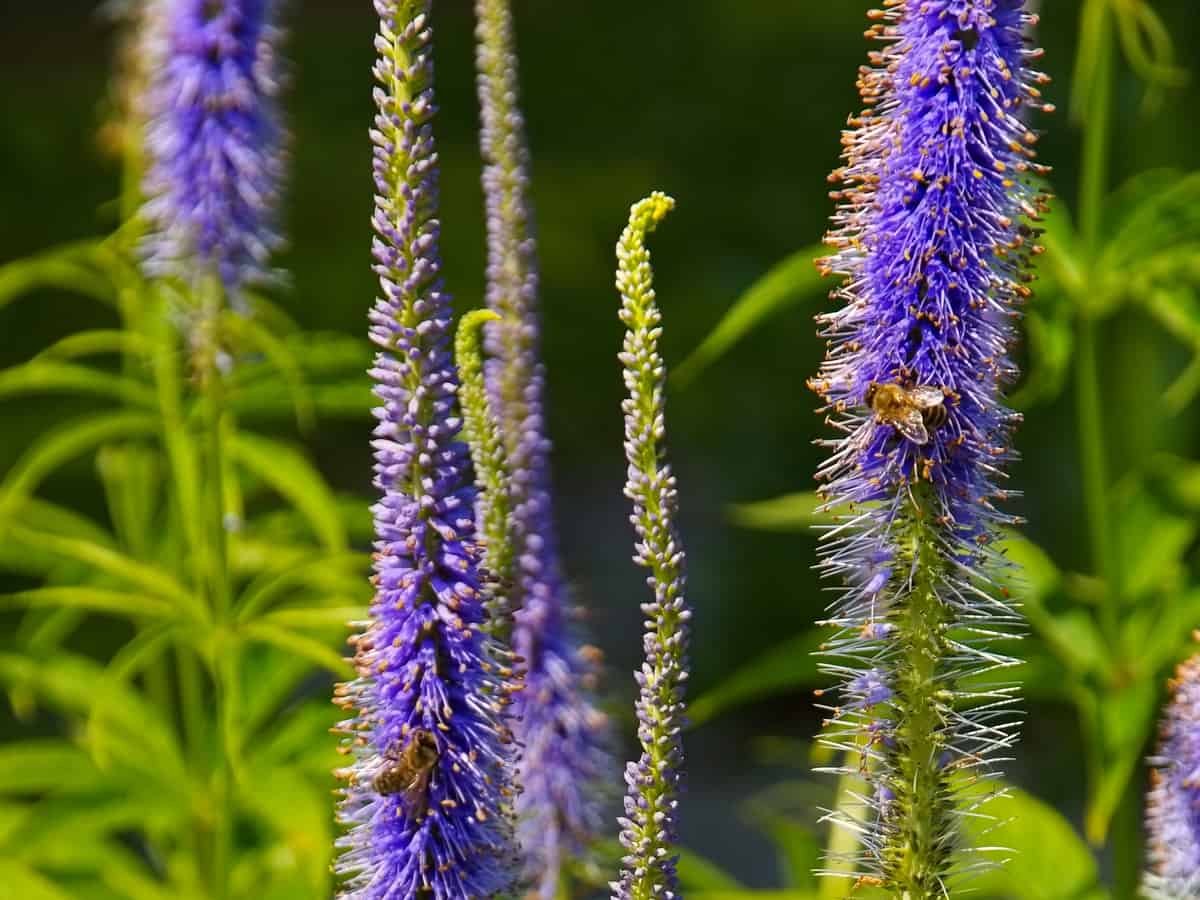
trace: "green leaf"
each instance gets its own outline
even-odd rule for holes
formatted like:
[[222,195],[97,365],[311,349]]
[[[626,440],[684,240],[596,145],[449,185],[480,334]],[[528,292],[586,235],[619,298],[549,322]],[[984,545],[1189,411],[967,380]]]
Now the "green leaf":
[[325,643],[295,632],[259,621],[240,626],[238,633],[244,638],[274,646],[284,651],[309,660],[340,677],[349,677],[352,672],[350,664]]
[[1030,360],[1025,377],[1009,399],[1013,409],[1025,411],[1039,405],[1051,403],[1060,396],[1069,376],[1074,350],[1074,337],[1073,324],[1066,298],[1056,293],[1047,295],[1040,289],[1024,321]]
[[834,513],[822,509],[823,502],[814,492],[798,492],[762,501],[738,504],[729,507],[728,516],[731,522],[739,527],[757,530],[790,532],[807,530],[818,524],[829,524],[835,522]]
[[161,568],[135,560],[110,548],[80,539],[63,537],[34,531],[13,525],[9,529],[14,538],[59,556],[82,562],[121,581],[176,603],[189,612],[196,621],[205,622],[208,618],[208,612],[202,601],[177,582],[171,573]]
[[[245,673],[242,689],[244,693],[243,720],[244,731],[251,747],[257,748],[260,744],[254,739],[260,731],[265,731],[283,705],[293,698],[299,685],[311,672],[310,664],[306,659],[290,654],[281,654],[270,647],[260,647],[244,654],[243,669]],[[269,740],[269,735],[264,734],[264,738]]]
[[104,669],[87,659],[59,651],[55,656],[37,659],[13,654],[0,654],[0,679],[12,685],[27,686],[64,711],[80,714],[88,714],[101,694],[112,693],[107,700],[112,720],[120,726],[124,749],[121,757],[123,764],[155,776],[162,785],[172,786],[185,793],[190,792],[185,767],[171,726],[164,721],[162,712],[151,705],[136,691],[104,679]]
[[314,592],[343,593],[348,589],[353,593],[369,593],[369,583],[366,576],[369,566],[369,557],[362,553],[321,554],[315,560],[310,551],[291,564],[265,573],[246,586],[239,600],[237,616],[239,621],[247,621],[257,616],[281,594],[301,603]]
[[290,608],[274,611],[258,618],[258,622],[269,625],[292,629],[304,629],[317,628],[321,629],[338,628],[345,629],[350,622],[361,622],[367,618],[369,608],[365,605],[322,607]]
[[754,328],[789,304],[818,292],[822,284],[822,278],[814,263],[815,259],[826,255],[827,249],[821,244],[796,252],[771,269],[740,296],[699,346],[674,370],[673,380],[677,386],[685,387]]
[[148,354],[150,350],[149,342],[141,335],[133,331],[117,329],[94,329],[73,333],[57,341],[38,353],[35,359],[40,361],[69,359],[100,354],[121,354],[135,357]]
[[1113,817],[1130,781],[1136,771],[1153,727],[1157,690],[1152,682],[1142,681],[1107,690],[1097,699],[1098,725],[1102,742],[1102,766],[1098,772],[1098,782],[1092,785],[1085,816],[1085,828],[1089,840],[1098,847],[1103,844]]
[[784,882],[789,889],[816,890],[815,870],[818,866],[822,850],[816,836],[808,825],[798,823],[785,816],[774,815],[757,819],[756,824],[767,832],[779,854]]
[[317,785],[285,767],[271,767],[255,771],[239,788],[241,799],[248,809],[272,828],[289,851],[289,856],[300,864],[316,897],[326,881],[333,844],[333,839],[327,798],[332,782]]
[[1131,601],[1139,600],[1157,590],[1172,590],[1179,585],[1184,574],[1183,565],[1184,554],[1200,530],[1200,523],[1194,516],[1174,514],[1165,504],[1146,489],[1140,479],[1132,479],[1120,485],[1114,498],[1117,524],[1117,549],[1121,556],[1119,569],[1123,574],[1122,596]]
[[143,558],[148,557],[157,536],[155,517],[161,495],[161,455],[157,450],[135,444],[103,446],[97,456],[97,466],[105,491],[110,518],[122,543],[134,557]]
[[159,598],[106,589],[81,586],[65,587],[47,587],[7,594],[0,594],[0,608],[7,606],[36,608],[41,607],[58,607],[79,608],[97,612],[121,614],[136,618],[147,617],[158,618],[171,616],[174,611],[170,604]]
[[109,397],[132,406],[149,406],[153,404],[154,393],[143,384],[133,379],[94,368],[71,363],[37,359],[0,371],[0,399],[28,394],[47,393],[66,393],[73,396],[92,395]]
[[45,288],[61,288],[110,304],[114,301],[112,289],[89,263],[98,246],[96,241],[88,240],[69,244],[24,259],[20,259],[0,266],[0,309],[21,295],[36,289]]
[[0,900],[74,900],[71,896],[37,871],[16,860],[0,858]]
[[17,506],[29,495],[33,493],[44,478],[63,464],[97,446],[110,441],[133,437],[146,437],[156,435],[158,428],[157,418],[142,413],[114,412],[75,420],[43,436],[28,448],[9,472],[0,487],[0,522],[13,516]]
[[302,365],[286,341],[281,340],[252,318],[230,313],[225,320],[225,326],[248,345],[259,350],[281,377],[289,392],[299,427],[306,432],[314,425],[314,412]]
[[809,686],[818,681],[818,669],[813,654],[824,638],[824,630],[815,629],[802,635],[788,639],[760,653],[753,661],[723,678],[719,686],[691,703],[688,708],[688,718],[693,726],[707,722],[731,707],[776,694]]
[[[1092,853],[1067,820],[1051,807],[1029,794],[1016,788],[1006,787],[1003,794],[987,802],[980,811],[983,816],[965,816],[962,820],[970,845],[1002,847],[1012,851],[1001,855],[1009,861],[996,868],[985,871],[968,883],[973,895],[983,898],[1021,900],[1072,900],[1097,887],[1098,871]],[[1001,790],[1000,784],[992,783],[982,789]]]
[[715,864],[693,852],[681,848],[679,853],[678,872],[682,887],[689,892],[722,891],[738,891],[745,889],[738,880]]
[[55,737],[0,744],[0,794],[24,794],[91,789],[100,783],[101,775],[83,749]]
[[236,435],[230,446],[231,453],[238,462],[285,497],[306,517],[318,539],[331,551],[344,551],[348,545],[344,527],[338,514],[336,498],[319,473],[301,454],[291,447],[271,439],[242,432]]

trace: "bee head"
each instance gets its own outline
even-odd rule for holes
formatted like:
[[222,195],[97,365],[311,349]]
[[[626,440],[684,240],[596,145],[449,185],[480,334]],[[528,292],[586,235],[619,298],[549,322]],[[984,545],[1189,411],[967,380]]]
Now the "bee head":
[[864,395],[864,403],[868,406],[872,406],[879,390],[879,386],[875,381],[869,382]]

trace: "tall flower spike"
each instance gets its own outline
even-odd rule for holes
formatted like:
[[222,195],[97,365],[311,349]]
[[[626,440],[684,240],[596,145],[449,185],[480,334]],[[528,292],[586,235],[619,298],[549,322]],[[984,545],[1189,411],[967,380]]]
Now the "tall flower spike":
[[1169,686],[1171,696],[1161,727],[1161,740],[1156,757],[1152,759],[1152,786],[1148,797],[1147,826],[1149,837],[1149,869],[1144,880],[1144,893],[1151,900],[1193,900],[1200,895],[1200,658],[1200,654],[1181,665]]
[[827,421],[840,433],[818,475],[823,496],[840,521],[824,534],[822,570],[844,584],[829,621],[838,631],[825,646],[827,672],[840,681],[838,705],[831,707],[824,740],[850,760],[840,773],[865,778],[864,811],[834,811],[829,817],[860,835],[862,851],[851,861],[862,877],[910,900],[943,896],[953,874],[990,864],[962,845],[957,821],[988,798],[966,786],[987,774],[1016,740],[1015,685],[986,685],[978,676],[1014,664],[990,645],[1011,632],[1020,619],[989,575],[1002,562],[992,543],[998,527],[1017,521],[994,506],[1012,494],[999,488],[1017,416],[1002,405],[1002,389],[1016,374],[1007,354],[1026,287],[1034,231],[1020,220],[1037,217],[1045,201],[1026,183],[1028,174],[1046,171],[1033,162],[1036,136],[1021,119],[1024,106],[1043,107],[1038,86],[1047,79],[1027,67],[1041,52],[1024,48],[1024,33],[1036,21],[1018,0],[894,0],[873,13],[868,35],[884,43],[859,74],[864,110],[843,138],[845,165],[832,175],[840,205],[827,240],[837,251],[819,266],[846,279],[833,295],[843,306],[817,318],[831,349],[811,387],[823,398]]
[[281,243],[275,227],[283,174],[283,134],[277,111],[279,80],[274,0],[163,0],[153,57],[158,61],[148,92],[146,214],[153,227],[147,242],[147,272],[184,278],[214,273],[230,296],[237,300],[239,289],[267,278],[270,253]]
[[484,549],[484,560],[493,580],[490,613],[494,631],[505,637],[510,636],[509,612],[506,599],[513,583],[514,554],[509,529],[511,510],[507,461],[498,422],[491,408],[484,380],[481,332],[484,324],[501,319],[494,311],[484,309],[471,311],[462,317],[456,334],[455,357],[461,382],[459,393],[464,423],[463,430],[471,451],[478,492],[475,506]]
[[538,272],[529,201],[529,158],[520,111],[511,13],[507,0],[477,0],[477,60],[488,237],[487,305],[503,318],[488,328],[487,383],[500,421],[512,477],[512,541],[517,557],[513,650],[526,661],[525,689],[516,699],[516,731],[524,750],[519,776],[522,790],[517,802],[519,836],[528,877],[543,900],[554,897],[563,860],[578,855],[603,827],[603,787],[616,767],[610,754],[610,728],[606,717],[595,707],[590,688],[598,676],[599,650],[578,642],[561,569],[551,501],[548,441],[544,421],[544,371],[539,359]]
[[671,198],[657,192],[632,207],[629,222],[617,246],[617,286],[622,298],[620,317],[627,329],[620,359],[629,396],[623,402],[628,478],[624,493],[633,503],[632,521],[637,535],[634,562],[651,570],[647,580],[655,599],[642,605],[645,621],[644,643],[645,661],[636,676],[640,688],[636,708],[641,757],[626,765],[627,792],[620,839],[626,851],[620,880],[612,884],[614,900],[670,900],[679,894],[676,871],[677,803],[682,784],[684,707],[690,610],[685,600],[684,551],[675,526],[677,499],[675,478],[665,459],[664,383],[666,371],[657,346],[662,321],[652,285],[652,271],[644,240],[675,204]]
[[375,183],[374,254],[382,292],[370,315],[370,338],[381,348],[371,372],[382,406],[375,410],[375,484],[383,496],[373,508],[376,534],[372,617],[357,641],[357,679],[338,688],[336,701],[352,714],[342,727],[353,763],[339,774],[347,781],[338,813],[349,831],[339,842],[346,850],[336,863],[346,900],[387,900],[425,896],[445,900],[492,896],[511,888],[515,863],[510,814],[513,749],[503,719],[511,673],[484,628],[485,613],[466,446],[458,440],[457,383],[449,348],[450,299],[443,289],[439,260],[438,165],[431,120],[435,114],[429,0],[378,0],[376,119],[373,130]]

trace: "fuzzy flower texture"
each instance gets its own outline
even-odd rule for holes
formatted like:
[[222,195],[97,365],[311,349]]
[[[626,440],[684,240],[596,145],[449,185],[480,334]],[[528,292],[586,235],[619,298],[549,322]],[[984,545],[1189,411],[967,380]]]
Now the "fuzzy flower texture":
[[434,146],[430,0],[376,0],[379,17],[374,164],[376,189],[374,254],[382,292],[370,316],[372,339],[381,349],[371,373],[381,405],[375,435],[376,485],[383,495],[373,509],[377,537],[372,618],[357,642],[357,679],[338,688],[338,702],[352,714],[342,726],[352,764],[340,773],[347,782],[338,815],[349,830],[339,843],[346,849],[337,862],[344,899],[385,900],[423,896],[444,900],[494,896],[511,888],[516,860],[512,842],[510,772],[516,761],[503,716],[512,672],[484,629],[486,588],[480,572],[467,447],[458,439],[457,382],[449,347],[450,304],[440,276],[437,159]]
[[541,900],[552,900],[558,889],[560,871],[566,859],[578,858],[603,829],[605,784],[616,770],[610,751],[610,724],[591,696],[600,663],[600,651],[580,641],[560,560],[551,492],[550,449],[544,416],[545,373],[539,357],[538,272],[529,189],[529,156],[520,109],[513,23],[508,0],[476,0],[478,92],[482,116],[481,145],[488,240],[487,306],[501,318],[487,327],[487,386],[500,426],[511,474],[509,540],[515,560],[512,589],[514,653],[525,661],[525,688],[515,699],[515,731],[522,748],[518,824],[525,874]]
[[149,240],[147,266],[151,274],[184,277],[203,270],[213,270],[229,293],[266,277],[271,252],[281,243],[274,226],[283,175],[283,134],[275,105],[280,84],[275,48],[278,39],[274,0],[165,0],[150,52],[158,64],[148,95],[149,126],[145,138],[150,160],[145,182],[146,214],[156,227]]
[[1019,618],[989,574],[1003,563],[993,546],[997,528],[1016,521],[994,505],[1010,495],[1000,487],[1016,416],[1002,404],[1003,387],[1017,374],[1007,355],[1021,303],[1029,295],[1027,267],[1037,232],[1022,220],[1036,220],[1046,201],[1027,182],[1044,168],[1033,162],[1036,136],[1023,120],[1026,108],[1045,108],[1038,86],[1047,79],[1027,66],[1041,53],[1024,45],[1035,19],[1020,0],[887,0],[867,33],[882,43],[858,78],[865,111],[853,118],[843,140],[845,165],[833,174],[839,206],[828,241],[837,251],[819,266],[845,279],[833,295],[841,307],[817,318],[830,351],[811,387],[821,395],[828,421],[840,434],[818,474],[822,495],[839,522],[824,535],[822,570],[844,585],[828,622],[838,630],[825,646],[827,672],[840,681],[838,703],[830,707],[825,741],[848,754],[844,773],[861,775],[868,783],[862,811],[829,815],[860,835],[861,848],[850,862],[860,876],[911,900],[944,895],[950,877],[987,864],[961,845],[961,805],[971,811],[988,797],[967,787],[986,774],[1016,739],[1015,686],[981,684],[975,676],[1013,664],[989,646]]
[[1161,729],[1161,740],[1157,755],[1153,760],[1152,783],[1147,810],[1150,868],[1144,883],[1144,893],[1152,900],[1193,900],[1200,895],[1200,655],[1181,665],[1170,685],[1171,698]]
[[682,789],[684,693],[688,672],[687,654],[691,612],[685,598],[685,555],[676,527],[677,492],[675,477],[665,459],[665,367],[657,348],[661,325],[645,238],[674,206],[674,200],[657,192],[632,207],[629,223],[617,246],[618,263],[617,285],[622,297],[620,317],[627,328],[621,357],[628,396],[623,402],[628,477],[624,493],[634,503],[631,520],[638,538],[633,562],[650,570],[647,580],[654,600],[643,604],[645,661],[636,676],[640,691],[636,706],[641,758],[626,765],[627,790],[620,838],[625,850],[620,880],[612,884],[614,900],[670,900],[679,894],[676,859],[678,797]]
[[275,226],[283,173],[283,134],[276,108],[279,81],[274,0],[165,0],[150,47],[156,68],[148,93],[146,214],[156,227],[148,242],[147,270],[152,274],[189,277],[198,272],[215,271],[227,293],[236,297],[238,289],[267,278],[270,253],[281,243]]

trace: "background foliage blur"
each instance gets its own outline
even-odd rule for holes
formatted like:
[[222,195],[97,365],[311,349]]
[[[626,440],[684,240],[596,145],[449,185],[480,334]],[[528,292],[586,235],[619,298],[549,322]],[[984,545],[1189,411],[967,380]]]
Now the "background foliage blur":
[[[668,364],[676,365],[698,346],[739,296],[773,266],[818,241],[831,208],[824,176],[837,164],[840,128],[858,104],[853,75],[865,58],[863,3],[769,0],[667,2],[515,0],[524,102],[533,150],[558,509],[568,569],[610,663],[612,710],[627,720],[638,656],[640,575],[632,565],[624,499],[612,247],[630,202],[658,187],[675,195],[680,210],[655,244]],[[1105,848],[1109,818],[1117,818],[1116,846],[1137,856],[1141,768],[1164,675],[1200,618],[1195,569],[1200,491],[1195,384],[1178,380],[1200,351],[1200,176],[1145,175],[1106,206],[1099,231],[1114,242],[1070,237],[1065,216],[1057,217],[1021,360],[1035,379],[1018,390],[1026,411],[1013,478],[1030,543],[1015,551],[1032,564],[1034,635],[1025,642],[1028,722],[1011,778]],[[808,835],[818,806],[832,803],[834,785],[809,777],[810,739],[820,723],[809,694],[819,680],[805,653],[825,600],[813,573],[814,537],[792,526],[808,517],[795,503],[738,510],[735,505],[808,490],[820,451],[810,444],[820,426],[804,384],[822,355],[810,316],[826,301],[807,262],[789,263],[759,299],[788,301],[706,368],[693,361],[670,399],[670,443],[680,482],[696,615],[693,688],[700,724],[689,737],[690,792],[683,817],[685,843],[727,871],[725,880],[694,864],[691,876],[707,887],[802,888],[820,834]],[[293,0],[288,14],[292,172],[287,217],[289,287],[274,297],[303,330],[362,337],[374,286],[369,268],[371,4]],[[117,224],[118,167],[101,153],[96,135],[108,98],[113,33],[97,3],[65,2],[6,9],[0,55],[0,265],[67,241],[108,233]],[[1114,58],[1109,189],[1141,173],[1193,169],[1200,157],[1193,111],[1200,96],[1200,21],[1188,0],[1154,2],[1189,80],[1125,44]],[[438,78],[446,272],[460,311],[482,302],[484,250],[469,2],[439,3]],[[1102,6],[1138,22],[1141,0],[1045,0],[1039,37],[1059,114],[1043,121],[1042,161],[1054,165],[1053,190],[1077,217],[1081,158],[1088,85],[1104,82],[1087,55],[1104,56],[1086,22]],[[1076,319],[1069,282],[1094,299],[1112,542],[1124,583],[1115,593],[1100,581],[1085,507],[1072,363]],[[262,414],[255,428],[304,451],[339,495],[369,497],[368,399],[333,393],[307,430],[289,412]],[[0,366],[13,366],[74,331],[115,325],[103,309],[64,290],[42,289],[18,303],[0,304]],[[66,394],[0,397],[0,472],[8,472],[37,434],[95,408],[95,398]],[[91,456],[54,473],[38,494],[107,524],[106,499]],[[59,734],[73,721],[10,690],[11,703],[0,707],[0,742]],[[105,661],[131,636],[123,620],[96,614],[68,639],[72,650]],[[22,612],[3,612],[0,652],[29,651]],[[314,673],[302,686],[300,703],[328,713],[328,678]],[[1035,896],[1082,896],[1096,877],[1084,857],[1077,882]],[[1100,610],[1119,593],[1117,619],[1136,623],[1105,635]],[[1096,857],[1126,880],[1131,866],[1104,849]],[[0,589],[25,590],[37,579],[0,573]],[[0,745],[0,772],[22,765]],[[20,793],[20,778],[5,774],[0,787]],[[1154,30],[1138,32],[1154,52]],[[349,343],[350,371],[362,371]]]

